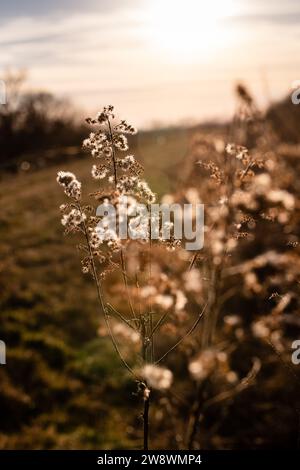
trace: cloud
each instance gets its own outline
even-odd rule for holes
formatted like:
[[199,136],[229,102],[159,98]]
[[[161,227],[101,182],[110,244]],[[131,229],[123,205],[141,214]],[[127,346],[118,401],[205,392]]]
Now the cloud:
[[62,64],[76,67],[79,63],[83,66],[93,65],[93,63],[101,64],[109,62],[116,62],[130,50],[139,50],[141,41],[136,33],[140,23],[124,13],[116,13],[112,12],[106,15],[99,13],[93,13],[75,14],[60,18],[54,22],[49,18],[22,18],[11,20],[0,28],[0,67],[4,68],[13,66],[29,68],[47,66],[55,67]]
[[136,4],[138,0],[50,0],[9,0],[1,3],[1,13],[0,22],[8,21],[6,19],[13,19],[25,17],[42,17],[57,16],[76,13],[76,12],[97,11],[103,13],[107,13]]
[[227,97],[224,102],[224,114],[231,101],[231,87],[236,78],[245,79],[252,83],[262,64],[269,70],[277,90],[286,88],[295,77],[298,69],[295,60],[298,49],[298,39],[295,34],[300,17],[300,10],[293,0],[286,0],[284,5],[280,0],[273,0],[272,7],[265,0],[247,0],[248,10],[240,11],[238,17],[224,20],[225,26],[232,34],[232,45],[218,48],[211,56],[197,56],[192,64],[184,63],[179,52],[177,61],[173,61],[162,47],[147,34],[147,10],[145,6],[154,0],[80,0],[25,1],[8,0],[1,7],[1,19],[6,18],[0,28],[0,71],[8,67],[29,69],[29,86],[50,90],[61,95],[66,94],[81,104],[91,109],[106,101],[115,102],[134,118],[144,122],[149,121],[155,116],[165,120],[188,116],[195,102],[199,103],[199,116],[212,111],[217,115],[222,99],[214,96],[213,90],[220,86]]
[[292,25],[300,23],[300,10],[299,12],[283,13],[274,14],[272,13],[266,13],[250,14],[232,17],[230,20],[239,23],[243,22],[256,24],[265,23],[273,24],[278,25]]

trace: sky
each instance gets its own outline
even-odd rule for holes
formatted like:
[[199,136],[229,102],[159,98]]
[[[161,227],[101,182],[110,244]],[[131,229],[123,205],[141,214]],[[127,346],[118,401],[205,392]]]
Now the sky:
[[32,89],[47,90],[59,95],[71,98],[81,110],[89,114],[95,112],[106,104],[114,104],[120,114],[139,126],[147,126],[193,122],[216,119],[223,120],[231,116],[234,109],[234,85],[239,81],[246,83],[257,98],[260,105],[265,107],[271,101],[279,99],[289,92],[293,82],[300,79],[299,56],[300,32],[300,0],[179,0],[46,0],[0,0],[0,78],[8,68],[12,70],[26,69],[28,74],[28,87]]

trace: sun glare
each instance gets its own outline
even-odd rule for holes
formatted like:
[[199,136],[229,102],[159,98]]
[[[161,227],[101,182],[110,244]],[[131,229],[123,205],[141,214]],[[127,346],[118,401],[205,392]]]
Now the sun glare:
[[157,48],[161,48],[174,57],[181,60],[194,58],[212,53],[216,50],[227,45],[230,38],[230,32],[228,26],[226,29],[225,19],[236,14],[236,0],[152,0],[147,11],[148,33],[147,32],[149,42]]

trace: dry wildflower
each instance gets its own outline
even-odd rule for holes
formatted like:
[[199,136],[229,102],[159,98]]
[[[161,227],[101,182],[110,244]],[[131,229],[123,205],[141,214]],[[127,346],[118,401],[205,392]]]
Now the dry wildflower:
[[246,162],[248,157],[248,149],[245,147],[231,143],[228,143],[226,147],[226,151],[228,155],[233,156],[237,159]]
[[267,196],[268,200],[274,203],[280,203],[284,206],[286,210],[291,211],[294,209],[295,205],[295,199],[293,195],[286,191],[277,189],[278,190],[271,190],[268,194]]
[[184,293],[180,290],[176,290],[175,294],[176,298],[175,305],[175,311],[178,312],[182,311],[185,307],[187,303],[187,299]]
[[57,181],[61,186],[66,187],[73,181],[76,179],[75,175],[72,173],[71,172],[59,171],[57,175]]
[[151,364],[146,364],[143,368],[141,372],[143,377],[146,383],[152,388],[163,391],[168,389],[171,387],[173,379],[173,374],[169,369]]
[[128,142],[126,136],[122,134],[116,134],[114,137],[113,143],[116,148],[121,151],[127,151],[129,147],[128,146]]
[[245,102],[248,106],[252,106],[253,102],[253,98],[252,97],[249,93],[246,87],[242,84],[238,84],[236,88],[237,95],[239,96],[241,100]]
[[137,187],[136,192],[140,197],[148,203],[151,204],[155,202],[156,198],[155,194],[152,191],[149,187],[147,182],[143,180],[142,180],[137,183]]
[[143,286],[140,290],[140,294],[142,298],[148,298],[154,296],[157,292],[157,291],[156,287],[152,285],[147,285],[149,286]]
[[[106,333],[111,337],[112,343],[124,366],[138,381],[142,390],[145,403],[144,414],[144,433],[147,434],[150,387],[163,391],[171,386],[173,375],[168,369],[154,365],[153,334],[160,326],[160,320],[154,316],[148,302],[154,307],[167,311],[173,308],[178,322],[188,301],[186,295],[175,283],[169,282],[168,277],[158,276],[161,285],[139,286],[139,280],[136,275],[134,285],[127,273],[126,249],[134,243],[139,246],[146,244],[151,248],[150,235],[150,224],[152,215],[143,212],[141,207],[155,202],[156,196],[142,176],[142,168],[134,155],[123,155],[128,149],[128,140],[126,135],[136,134],[136,129],[126,121],[115,122],[114,108],[108,105],[94,118],[88,118],[86,122],[94,128],[82,145],[97,162],[91,168],[91,177],[101,182],[101,186],[91,195],[95,200],[97,205],[101,204],[101,215],[91,205],[85,206],[81,204],[81,184],[73,173],[61,171],[57,176],[57,182],[63,187],[66,194],[73,199],[72,203],[61,205],[62,222],[67,232],[81,232],[84,241],[77,248],[83,255],[81,262],[82,272],[91,276],[95,284],[102,316],[106,326]],[[117,268],[122,276],[128,309],[124,312],[115,310],[106,300],[102,280]],[[144,382],[137,377],[133,369],[124,358],[118,343],[119,339],[130,346],[137,345],[141,346],[141,356],[144,366],[141,372]],[[126,223],[131,240],[123,239],[118,230],[122,223]],[[167,245],[172,248],[178,245],[179,240],[173,240],[172,235]],[[174,224],[165,225],[159,229],[172,231]],[[135,304],[137,296],[140,305],[138,311]],[[151,261],[146,268],[151,272]],[[102,325],[98,333],[103,334]],[[137,237],[139,242],[133,242]]]
[[[140,343],[141,339],[139,333],[125,324],[118,322],[111,322],[111,327],[113,334],[121,340],[125,341],[127,343],[131,343],[132,345],[136,345]],[[101,327],[100,327],[97,333],[101,336],[107,336],[108,334],[107,330],[105,328]]]
[[125,157],[125,158],[117,160],[117,163],[119,167],[125,171],[126,171],[132,168],[136,163],[136,161],[133,155],[129,155]]
[[188,271],[183,275],[185,290],[188,292],[201,292],[202,288],[202,281],[201,276],[199,270],[198,270],[194,268]]
[[195,380],[203,380],[207,378],[213,371],[215,367],[216,361],[216,351],[208,349],[204,351],[195,359],[190,362],[188,368],[190,373]]
[[93,178],[96,179],[103,179],[107,176],[109,172],[109,168],[108,168],[104,165],[98,166],[93,164],[91,172]]
[[154,297],[154,303],[159,306],[163,309],[166,310],[170,309],[173,305],[174,301],[173,297],[170,295],[164,295],[160,294]]
[[[136,214],[137,199],[149,203],[155,201],[155,196],[146,182],[139,177],[143,169],[132,154],[120,158],[116,155],[118,151],[126,151],[128,147],[127,137],[123,134],[134,134],[136,131],[132,125],[123,120],[118,123],[114,124],[114,107],[110,105],[103,108],[96,117],[87,119],[88,124],[95,127],[94,131],[90,133],[88,138],[84,140],[83,146],[88,149],[93,157],[102,159],[101,164],[93,165],[91,171],[92,177],[97,180],[106,180],[109,186],[94,193],[95,199],[105,205],[114,205],[121,223],[128,216],[128,228],[134,235],[139,236],[145,240],[149,240],[149,220],[141,214]],[[67,206],[60,209],[64,213],[62,222],[69,231],[80,227],[84,233],[88,244],[87,249],[91,250],[100,262],[103,258],[110,260],[116,251],[120,250],[121,244],[116,232],[117,226],[114,230],[110,216],[95,217],[91,210],[82,207],[79,203],[81,199],[81,184],[71,172],[58,172],[57,180],[68,196],[74,199],[75,203],[68,215],[66,212]],[[83,269],[85,273],[90,272],[92,263],[84,262]],[[122,204],[122,195],[128,196],[129,202],[125,208]],[[104,270],[109,272],[109,266],[105,266]]]
[[121,193],[126,194],[132,192],[136,188],[138,181],[138,177],[136,176],[121,176],[118,180],[117,184],[117,188]]
[[218,165],[212,161],[206,162],[202,161],[198,161],[197,164],[201,166],[208,171],[209,171],[210,175],[210,176],[216,183],[220,185],[222,183],[223,179],[223,174]]
[[71,172],[59,171],[57,175],[57,180],[58,184],[62,186],[66,195],[76,200],[76,201],[80,200],[81,196],[81,183],[77,180],[75,175]]
[[98,113],[95,119],[89,118],[85,119],[88,124],[104,124],[110,119],[114,119],[114,115],[113,113],[114,107],[111,105],[107,105],[109,106],[104,107],[102,111]]
[[117,125],[116,125],[115,129],[118,131],[122,132],[126,134],[136,134],[137,132],[136,128],[134,127],[125,120],[121,120],[121,122]]
[[78,228],[86,219],[86,215],[79,210],[77,209],[72,209],[68,214],[64,214],[61,220],[62,225],[67,229],[70,230]]

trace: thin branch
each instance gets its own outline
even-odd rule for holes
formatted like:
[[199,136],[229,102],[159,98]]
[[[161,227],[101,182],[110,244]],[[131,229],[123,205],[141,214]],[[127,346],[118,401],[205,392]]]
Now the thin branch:
[[144,410],[143,414],[144,430],[144,443],[143,450],[148,450],[149,446],[148,444],[149,436],[149,417],[150,397],[150,390],[149,393],[144,399]]
[[[136,375],[131,368],[127,363],[123,357],[119,349],[116,341],[112,332],[110,324],[108,320],[107,309],[105,304],[104,297],[102,290],[101,284],[98,278],[97,271],[95,265],[93,252],[91,247],[87,229],[85,221],[83,219],[83,225],[86,239],[89,249],[90,259],[91,263],[92,271],[97,290],[97,294],[106,325],[115,349],[121,361],[128,371],[137,379]],[[82,209],[79,203],[78,207],[82,215]]]
[[112,157],[114,174],[114,178],[115,186],[117,185],[117,174],[116,159],[114,147],[113,136],[111,125],[109,118],[107,120],[109,131],[110,138],[112,151]]
[[116,340],[112,331],[109,321],[109,315],[105,314],[105,322],[109,332],[112,342],[117,353],[118,354],[121,361],[126,368],[133,376],[136,380],[140,381],[141,379],[135,374],[133,370],[126,361],[123,357],[123,356],[119,348]]
[[175,343],[160,359],[155,362],[155,364],[159,364],[168,354],[174,350],[191,334],[192,334],[198,325],[205,311],[208,304],[208,301],[207,301],[203,308],[198,317],[192,326],[182,338]]
[[[111,312],[115,314],[124,322],[131,328],[135,331],[139,331],[132,325],[131,325],[129,320],[127,319],[118,311],[109,303],[106,303],[107,307],[111,309]],[[136,320],[135,318],[134,320]]]
[[236,386],[231,389],[227,391],[222,392],[214,397],[204,402],[203,407],[206,408],[212,405],[230,398],[241,392],[250,386],[259,372],[261,368],[261,362],[258,358],[254,358],[252,366],[248,373]]
[[169,314],[169,312],[166,312],[165,314],[161,316],[161,317],[155,325],[154,328],[153,328],[149,338],[150,340],[151,338],[155,332],[157,330],[164,320]]
[[120,257],[121,261],[122,271],[123,279],[125,287],[128,303],[131,313],[133,318],[137,317],[136,316],[131,299],[130,292],[129,293],[128,277],[126,269],[126,265],[124,256],[123,252],[123,248],[121,247]]

